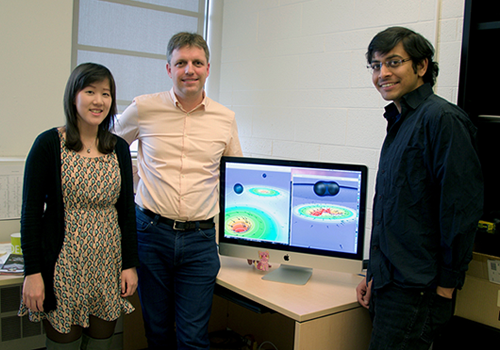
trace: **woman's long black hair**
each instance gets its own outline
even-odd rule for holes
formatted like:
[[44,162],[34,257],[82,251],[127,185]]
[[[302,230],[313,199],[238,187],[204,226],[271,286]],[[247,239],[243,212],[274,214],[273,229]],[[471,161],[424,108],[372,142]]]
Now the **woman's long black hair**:
[[78,128],[78,115],[75,103],[76,97],[79,92],[93,83],[109,80],[110,93],[112,100],[109,112],[108,114],[99,126],[97,135],[98,143],[98,151],[104,154],[108,154],[112,152],[116,143],[116,137],[111,131],[114,127],[114,121],[117,113],[116,98],[116,87],[114,79],[109,69],[102,65],[94,63],[83,63],[76,67],[71,74],[67,83],[64,96],[64,111],[66,119],[66,147],[77,152],[81,150],[83,146],[80,137],[80,132]]

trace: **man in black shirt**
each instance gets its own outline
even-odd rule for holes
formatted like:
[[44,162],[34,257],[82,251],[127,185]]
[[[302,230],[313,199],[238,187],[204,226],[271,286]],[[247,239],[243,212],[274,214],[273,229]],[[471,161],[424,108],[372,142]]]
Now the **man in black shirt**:
[[429,349],[436,334],[453,315],[452,302],[453,292],[463,286],[468,264],[472,257],[472,249],[477,223],[482,213],[483,189],[481,169],[475,147],[476,129],[463,110],[434,94],[432,89],[438,73],[438,64],[433,62],[434,48],[424,37],[406,28],[392,27],[379,33],[372,39],[366,55],[374,84],[384,99],[393,102],[386,107],[384,116],[387,120],[387,133],[381,152],[376,182],[369,264],[366,277],[357,288],[358,303],[370,310],[374,322],[370,349]]

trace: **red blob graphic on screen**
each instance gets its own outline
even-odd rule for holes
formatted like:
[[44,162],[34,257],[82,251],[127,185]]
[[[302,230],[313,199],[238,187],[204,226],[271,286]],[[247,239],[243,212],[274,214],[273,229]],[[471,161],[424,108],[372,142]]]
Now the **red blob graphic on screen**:
[[355,216],[355,212],[349,208],[336,205],[322,204],[313,204],[311,205],[304,205],[297,208],[296,209],[298,215],[304,218],[314,219],[326,221],[331,221],[353,219]]
[[248,231],[251,227],[252,226],[250,222],[246,220],[242,219],[237,219],[231,223],[230,228],[233,232],[238,233],[244,233]]
[[225,235],[229,237],[242,237],[265,240],[272,240],[276,239],[279,229],[275,221],[266,213],[256,208],[244,207],[234,207],[226,210],[225,221]]

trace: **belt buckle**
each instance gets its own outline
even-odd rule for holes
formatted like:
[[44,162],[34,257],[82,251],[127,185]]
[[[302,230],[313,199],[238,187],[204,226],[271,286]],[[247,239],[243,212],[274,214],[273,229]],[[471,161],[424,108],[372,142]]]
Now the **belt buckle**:
[[185,221],[180,221],[174,220],[174,223],[172,227],[174,231],[175,230],[184,231],[185,229],[185,227],[181,228],[177,227],[178,224],[184,224],[187,222]]

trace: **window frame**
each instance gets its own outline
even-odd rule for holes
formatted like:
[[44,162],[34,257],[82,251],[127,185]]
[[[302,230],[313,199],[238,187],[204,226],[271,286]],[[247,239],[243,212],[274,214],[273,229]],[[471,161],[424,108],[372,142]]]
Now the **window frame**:
[[[166,60],[166,54],[157,54],[144,52],[110,48],[105,47],[84,45],[78,43],[80,7],[80,0],[73,0],[73,17],[72,40],[71,71],[77,66],[78,58],[78,52],[81,50],[90,52],[94,52],[115,54],[132,57],[148,58]],[[198,0],[198,12],[188,11],[160,5],[153,4],[132,0],[96,0],[99,1],[134,7],[164,12],[197,18],[198,26],[197,33],[201,35],[207,40],[208,16],[209,0]],[[124,100],[116,99],[117,106],[127,106],[133,101],[129,100]]]

